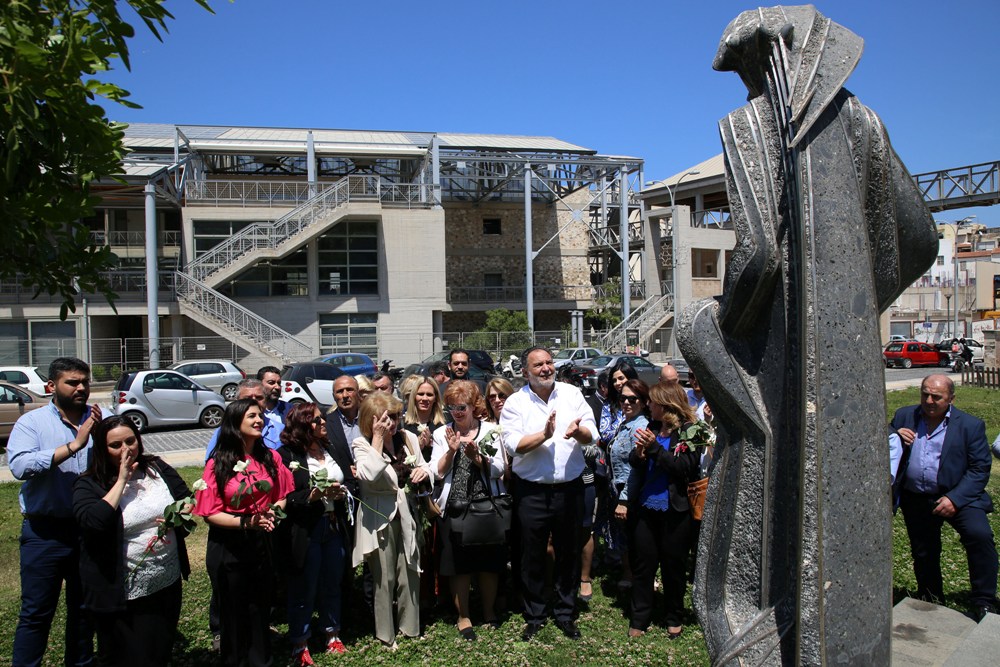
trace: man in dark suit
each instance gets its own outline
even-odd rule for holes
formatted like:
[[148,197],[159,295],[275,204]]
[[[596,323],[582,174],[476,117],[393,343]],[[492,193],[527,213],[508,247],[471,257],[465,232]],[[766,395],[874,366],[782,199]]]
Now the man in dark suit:
[[891,426],[900,437],[905,449],[897,479],[899,485],[900,503],[910,541],[919,596],[924,599],[943,600],[943,587],[940,563],[942,524],[947,520],[958,533],[967,553],[973,616],[979,621],[989,612],[996,613],[998,560],[993,534],[986,515],[993,510],[993,503],[985,488],[990,475],[991,459],[983,421],[953,407],[954,383],[945,375],[930,375],[921,383],[921,405],[901,408],[895,414]]
[[326,414],[327,436],[331,444],[334,459],[345,473],[345,485],[354,497],[360,496],[360,487],[357,481],[351,444],[361,434],[358,422],[360,404],[358,390],[358,383],[352,376],[342,375],[335,380],[333,390],[337,407]]

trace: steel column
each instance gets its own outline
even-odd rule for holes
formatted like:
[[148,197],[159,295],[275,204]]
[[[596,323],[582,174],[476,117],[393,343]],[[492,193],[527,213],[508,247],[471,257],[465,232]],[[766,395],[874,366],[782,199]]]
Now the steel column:
[[534,321],[533,277],[532,224],[532,201],[531,196],[532,188],[531,181],[532,173],[530,163],[526,163],[524,169],[524,188],[525,234],[525,268],[526,304],[528,324],[531,331],[535,330]]
[[309,186],[309,197],[311,198],[317,194],[317,179],[316,158],[314,146],[314,138],[313,133],[310,129],[307,133],[307,140],[306,144],[307,154],[307,178]]
[[620,226],[622,271],[621,269],[622,301],[622,319],[627,320],[630,313],[630,278],[628,225],[627,172],[624,168],[619,170]]
[[149,347],[149,367],[155,369],[160,367],[158,307],[158,272],[157,249],[156,198],[155,186],[151,183],[147,183],[144,188],[145,202],[145,238],[146,272],[147,310]]

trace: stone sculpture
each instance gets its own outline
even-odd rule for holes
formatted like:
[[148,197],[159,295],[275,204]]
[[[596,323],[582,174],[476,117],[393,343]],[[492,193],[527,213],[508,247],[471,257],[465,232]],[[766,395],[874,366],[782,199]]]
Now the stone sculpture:
[[762,8],[740,14],[725,30],[713,68],[738,73],[749,90],[749,103],[720,121],[731,214],[737,238],[721,297],[689,305],[680,319],[678,337],[681,351],[697,375],[726,440],[715,462],[700,539],[694,601],[714,665],[890,664],[891,593],[891,535],[887,432],[878,317],[882,311],[933,263],[937,253],[937,233],[925,203],[893,149],[878,117],[842,86],[860,59],[863,40],[808,6]]

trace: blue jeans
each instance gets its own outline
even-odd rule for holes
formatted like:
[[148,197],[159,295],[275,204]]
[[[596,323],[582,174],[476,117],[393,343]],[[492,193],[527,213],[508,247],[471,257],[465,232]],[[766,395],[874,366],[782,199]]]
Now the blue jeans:
[[14,637],[12,665],[16,667],[34,667],[40,665],[48,644],[49,631],[58,603],[63,580],[66,584],[65,666],[90,665],[93,661],[93,631],[82,608],[82,593],[79,572],[79,541],[77,528],[73,519],[52,519],[35,517],[23,519],[20,542],[21,609]]
[[339,632],[340,628],[342,601],[342,584],[346,557],[344,541],[338,531],[331,528],[331,523],[325,515],[318,521],[311,534],[302,571],[290,574],[288,581],[288,617],[289,639],[294,642],[308,638],[310,634],[310,623],[313,611],[313,599],[318,603],[320,627],[329,633]]

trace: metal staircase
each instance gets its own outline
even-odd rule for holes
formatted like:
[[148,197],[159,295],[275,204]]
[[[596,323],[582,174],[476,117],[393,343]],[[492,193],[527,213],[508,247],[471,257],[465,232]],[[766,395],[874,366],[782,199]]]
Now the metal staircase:
[[647,337],[661,325],[666,318],[672,315],[673,299],[673,293],[667,293],[657,296],[653,296],[647,299],[630,313],[629,317],[625,319],[605,334],[600,347],[610,354],[616,350],[623,350],[626,345],[626,329],[639,329],[639,337],[640,341]]
[[349,214],[378,214],[380,210],[380,178],[374,175],[347,176],[320,192],[274,222],[256,223],[247,227],[188,264],[187,273],[195,279],[216,288],[260,261],[279,258],[289,254],[315,236],[322,233]]
[[239,342],[246,343],[275,359],[286,363],[314,356],[312,347],[214,289],[260,261],[284,257],[351,214],[380,215],[380,178],[374,175],[346,176],[272,223],[255,223],[188,264],[184,271],[175,273],[175,288],[178,302],[183,313],[207,327]]

